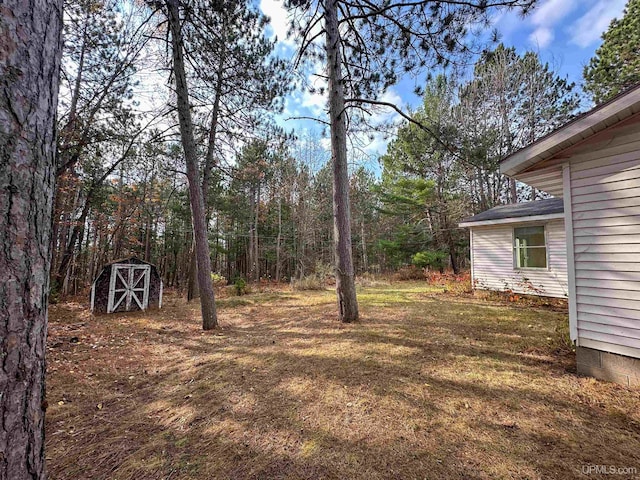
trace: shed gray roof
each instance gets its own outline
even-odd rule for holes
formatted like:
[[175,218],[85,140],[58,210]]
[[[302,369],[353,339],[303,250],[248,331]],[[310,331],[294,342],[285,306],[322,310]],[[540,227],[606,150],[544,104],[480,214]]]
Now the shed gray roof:
[[531,202],[503,205],[497,206],[493,208],[466,219],[461,222],[462,224],[494,220],[513,218],[529,217],[554,214],[560,214],[564,212],[563,198],[551,198],[549,199],[539,200]]

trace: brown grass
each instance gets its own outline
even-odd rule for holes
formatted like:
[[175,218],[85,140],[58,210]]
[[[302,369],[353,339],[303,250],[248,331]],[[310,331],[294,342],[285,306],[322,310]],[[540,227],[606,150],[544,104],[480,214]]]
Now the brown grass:
[[636,467],[640,473],[640,392],[574,375],[574,355],[567,349],[561,332],[567,316],[561,312],[492,304],[471,298],[458,299],[430,294],[424,283],[396,283],[375,288],[359,288],[362,322],[351,325],[337,324],[333,292],[267,292],[219,300],[222,330],[201,332],[197,305],[167,295],[163,311],[92,317],[81,304],[63,303],[51,308],[48,366],[47,456],[50,479],[415,479],[580,478],[582,466],[598,464]]

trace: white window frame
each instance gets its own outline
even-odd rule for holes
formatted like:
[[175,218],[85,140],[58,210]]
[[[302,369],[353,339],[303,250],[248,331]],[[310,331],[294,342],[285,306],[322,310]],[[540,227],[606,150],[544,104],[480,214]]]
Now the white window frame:
[[[512,229],[512,239],[511,246],[513,262],[513,267],[514,271],[523,271],[529,270],[546,271],[550,271],[548,232],[547,223],[537,224],[522,224],[514,225]],[[518,261],[518,252],[520,247],[516,247],[516,237],[515,230],[519,228],[527,228],[531,227],[543,227],[546,267],[521,267],[517,266]],[[535,246],[533,247],[524,247],[527,248],[544,248],[541,246]]]

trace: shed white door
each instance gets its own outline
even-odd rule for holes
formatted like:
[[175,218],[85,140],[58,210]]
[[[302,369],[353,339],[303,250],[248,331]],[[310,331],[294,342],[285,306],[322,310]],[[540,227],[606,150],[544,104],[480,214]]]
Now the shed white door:
[[107,312],[111,313],[117,310],[121,305],[125,305],[124,311],[128,311],[137,305],[140,310],[144,310],[148,307],[149,293],[150,269],[150,265],[124,264],[113,264],[111,273]]

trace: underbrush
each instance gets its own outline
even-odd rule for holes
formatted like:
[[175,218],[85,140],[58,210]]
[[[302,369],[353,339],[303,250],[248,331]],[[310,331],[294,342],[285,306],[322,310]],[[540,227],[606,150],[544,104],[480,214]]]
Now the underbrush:
[[392,284],[388,277],[368,272],[364,272],[357,276],[355,282],[357,286],[364,288],[372,288],[386,286]]
[[294,291],[325,290],[325,281],[316,274],[312,274],[304,277],[300,279],[291,279],[291,286]]
[[514,292],[510,290],[500,291],[480,290],[476,290],[474,295],[478,298],[493,302],[508,304],[514,304],[539,308],[545,308],[558,311],[566,311],[568,307],[568,300],[565,298],[559,298],[539,296],[534,294],[522,294]]
[[469,295],[473,293],[471,282],[471,275],[469,271],[466,271],[458,274],[450,273],[442,273],[431,271],[425,273],[426,278],[429,285],[441,287],[443,288],[443,293],[446,293],[454,295]]
[[430,286],[442,288],[443,292],[454,295],[468,295],[473,293],[471,282],[471,276],[469,270],[458,274],[451,272],[441,273],[437,271],[419,268],[414,266],[407,266],[399,269],[398,271],[391,275],[391,279],[395,281],[420,280],[424,281]]
[[335,284],[334,267],[329,264],[325,264],[321,262],[317,262],[313,270],[313,273],[306,275],[299,279],[293,278],[291,280],[291,290],[298,291],[324,290],[327,285]]
[[[494,291],[474,289],[472,285],[470,272],[466,271],[456,275],[451,272],[442,274],[438,272],[428,271],[424,273],[428,285],[438,288],[442,288],[442,294],[451,296],[466,297],[473,296],[479,299],[494,303],[520,305],[535,308],[541,308],[563,312],[568,309],[567,299],[539,296],[534,293],[530,294],[522,294],[514,292],[510,290],[500,291]],[[566,335],[561,332],[558,333],[562,333],[562,337],[567,339],[561,349],[567,349],[564,347],[572,345],[568,337],[568,331]]]
[[218,273],[214,272],[211,273],[211,278],[214,288],[219,287],[221,287],[227,285],[227,279],[222,275]]
[[425,272],[424,270],[413,265],[400,267],[396,272],[391,275],[391,279],[395,281],[420,280],[425,280]]

